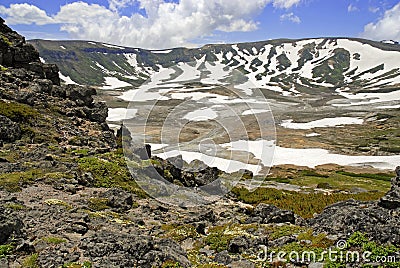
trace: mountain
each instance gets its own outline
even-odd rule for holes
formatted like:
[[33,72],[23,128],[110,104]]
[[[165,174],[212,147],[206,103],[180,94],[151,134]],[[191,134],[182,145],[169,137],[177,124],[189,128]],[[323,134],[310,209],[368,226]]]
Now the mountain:
[[116,46],[97,42],[77,41],[56,41],[34,40],[29,41],[39,52],[44,61],[50,63],[57,63],[63,78],[70,83],[86,84],[108,88],[115,84],[119,87],[140,85],[153,74],[167,68],[174,68],[177,76],[183,77],[183,73],[197,70],[201,72],[200,78],[208,77],[211,72],[215,81],[223,79],[226,66],[239,70],[257,87],[279,92],[285,95],[310,94],[319,93],[332,88],[340,88],[350,90],[373,90],[379,89],[389,92],[400,85],[400,45],[393,43],[372,41],[363,39],[347,38],[319,38],[296,40],[282,39],[250,43],[207,45],[200,48],[189,49],[185,48],[176,48],[168,50],[149,50]]

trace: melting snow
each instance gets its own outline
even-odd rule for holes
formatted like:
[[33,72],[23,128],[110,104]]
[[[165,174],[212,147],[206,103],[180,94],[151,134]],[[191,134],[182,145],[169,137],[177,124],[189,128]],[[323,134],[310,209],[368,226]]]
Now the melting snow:
[[251,110],[247,110],[242,113],[242,115],[248,115],[262,113],[270,112],[270,110],[260,109],[249,109]]
[[294,123],[293,120],[284,120],[281,124],[281,126],[285,128],[296,129],[303,129],[303,130],[315,128],[320,127],[332,127],[351,124],[361,124],[363,123],[363,119],[350,117],[337,117],[335,118],[326,118],[309,122],[305,123]]
[[125,49],[124,47],[117,46],[108,44],[102,43],[102,45],[107,47],[112,48]]
[[65,84],[78,84],[72,80],[69,76],[65,76],[60,72],[59,71],[59,76],[61,80],[65,82]]
[[129,110],[125,108],[109,108],[108,111],[108,116],[106,120],[108,121],[115,122],[121,121],[126,119],[130,119],[135,117],[138,110],[136,109],[129,109]]
[[106,86],[101,87],[101,89],[107,90],[112,89],[116,89],[130,86],[131,87],[132,85],[124,81],[122,81],[115,77],[104,77]]
[[218,116],[216,112],[210,108],[204,108],[191,112],[187,113],[184,117],[184,119],[186,119],[190,121],[205,121],[217,118]]

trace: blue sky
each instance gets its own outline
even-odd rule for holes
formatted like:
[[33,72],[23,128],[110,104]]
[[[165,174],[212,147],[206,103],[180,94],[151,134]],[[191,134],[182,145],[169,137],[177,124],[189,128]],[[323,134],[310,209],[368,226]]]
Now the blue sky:
[[389,39],[400,40],[400,1],[388,0],[178,0],[103,0],[97,1],[87,0],[83,1],[65,0],[2,0],[0,6],[0,14],[12,28],[20,32],[28,38],[59,39],[81,39],[98,41],[128,46],[148,48],[166,48],[180,46],[196,46],[208,43],[227,43],[253,41],[281,38],[297,38],[335,36],[346,37],[362,37],[376,40]]

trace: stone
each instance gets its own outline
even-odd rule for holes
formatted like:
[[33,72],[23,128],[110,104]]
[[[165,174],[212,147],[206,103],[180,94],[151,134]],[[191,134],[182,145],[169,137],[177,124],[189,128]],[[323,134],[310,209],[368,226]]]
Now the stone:
[[253,219],[262,219],[262,223],[290,223],[294,224],[296,220],[295,215],[292,211],[286,210],[282,210],[273,205],[261,203],[262,204],[257,205],[253,212]]
[[107,205],[118,210],[122,210],[123,211],[128,210],[132,208],[133,202],[133,198],[132,194],[121,189],[115,188],[113,188],[102,194],[103,199],[104,198],[108,198]]
[[395,171],[396,173],[396,177],[394,177],[391,181],[392,185],[390,190],[386,194],[386,195],[381,198],[379,202],[379,206],[389,209],[395,209],[400,208],[400,166],[398,166]]
[[21,130],[18,124],[14,122],[7,117],[2,115],[0,115],[0,140],[6,142],[13,142],[21,138]]

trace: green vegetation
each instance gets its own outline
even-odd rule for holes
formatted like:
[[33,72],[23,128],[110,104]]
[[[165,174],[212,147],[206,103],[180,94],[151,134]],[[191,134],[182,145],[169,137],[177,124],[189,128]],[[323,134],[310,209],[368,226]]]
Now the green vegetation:
[[[369,241],[366,235],[360,232],[354,232],[347,240],[347,244],[345,248],[341,248],[333,249],[339,252],[338,254],[346,254],[346,251],[357,252],[361,255],[366,252],[370,252],[370,255],[368,257],[369,260],[360,260],[366,263],[359,263],[360,267],[376,267],[380,268],[389,267],[397,268],[400,267],[400,263],[395,257],[397,252],[399,252],[400,248],[390,244],[384,245],[380,245],[375,242]],[[338,261],[328,261],[324,267],[327,268],[346,267],[346,263],[342,262]],[[388,262],[382,263],[378,266],[374,265],[385,257]]]
[[47,243],[50,244],[56,244],[54,245],[65,243],[67,242],[67,240],[62,238],[56,237],[43,237],[42,240]]
[[163,230],[167,232],[162,236],[167,237],[173,239],[178,242],[180,242],[188,238],[195,238],[200,236],[196,231],[195,227],[192,225],[188,224],[184,225],[170,224],[166,224],[161,227],[162,231]]
[[328,195],[321,193],[302,193],[290,191],[271,189],[273,188],[258,188],[252,192],[242,187],[240,188],[233,188],[232,193],[236,195],[239,200],[250,204],[267,203],[275,205],[282,209],[292,210],[295,213],[305,218],[312,218],[314,213],[321,213],[326,206],[333,204],[337,202],[347,200],[352,198],[358,200],[365,201],[376,200],[382,197],[385,193],[381,192],[368,192],[356,194],[334,193]]
[[382,173],[371,174],[361,173],[355,173],[343,171],[339,171],[336,173],[343,175],[358,178],[370,178],[370,179],[386,181],[390,182],[392,177],[394,177],[390,174]]
[[6,256],[11,254],[14,249],[14,246],[11,244],[8,244],[4,245],[0,245],[0,259],[3,258],[7,257]]
[[91,210],[95,211],[99,211],[104,210],[110,207],[107,205],[108,199],[106,198],[90,198],[88,201],[88,206]]
[[22,264],[21,268],[39,268],[38,262],[37,262],[39,255],[38,257],[38,253],[33,253],[35,254],[30,255],[24,259]]
[[309,187],[313,189],[317,188],[324,189],[328,189],[344,191],[352,193],[354,191],[358,192],[358,190],[386,192],[391,188],[390,180],[393,175],[389,173],[358,173],[345,171],[345,169],[339,170],[335,169],[331,170],[317,169],[307,169],[299,170],[291,168],[276,168],[273,171],[274,177],[267,177],[265,181],[274,181],[288,183],[294,185]]
[[89,261],[85,261],[82,263],[73,262],[71,263],[67,263],[62,266],[62,268],[92,268],[92,263]]
[[168,260],[164,262],[161,266],[161,268],[180,268],[182,267],[179,262],[174,261],[170,260]]
[[216,226],[211,228],[207,231],[209,233],[205,239],[205,243],[210,246],[210,249],[217,250],[215,251],[220,252],[227,249],[227,247],[232,239],[238,236],[249,236],[249,237],[253,236],[246,231],[257,226],[253,224],[226,224],[228,225]]
[[12,203],[7,203],[1,206],[5,207],[3,208],[8,208],[14,210],[23,210],[27,209],[26,206],[23,205],[18,203],[10,202]]
[[0,71],[2,71],[3,72],[8,70],[9,69],[0,64]]
[[18,122],[31,122],[38,118],[39,114],[37,110],[28,105],[20,103],[6,102],[0,101],[0,114],[9,118],[13,121]]
[[308,230],[306,227],[302,227],[295,225],[269,225],[267,229],[266,228],[268,235],[269,240],[273,240],[286,236],[294,235],[295,234],[299,234]]
[[54,205],[57,206],[65,207],[67,209],[72,209],[72,206],[66,202],[58,199],[48,199],[44,200],[44,203],[50,206]]
[[80,169],[85,172],[91,172],[95,179],[95,186],[102,187],[110,188],[115,187],[119,187],[125,190],[135,193],[139,197],[145,197],[146,195],[144,191],[140,188],[132,177],[126,165],[125,159],[123,155],[118,154],[114,153],[107,153],[100,155],[80,158],[76,160]]
[[33,183],[35,180],[43,175],[42,171],[37,169],[34,169],[23,172],[15,172],[4,174],[0,174],[0,188],[4,189],[10,192],[14,192],[21,191],[21,186],[25,184]]
[[12,46],[13,45],[11,41],[6,36],[2,34],[0,34],[1,39],[3,42],[9,46]]

